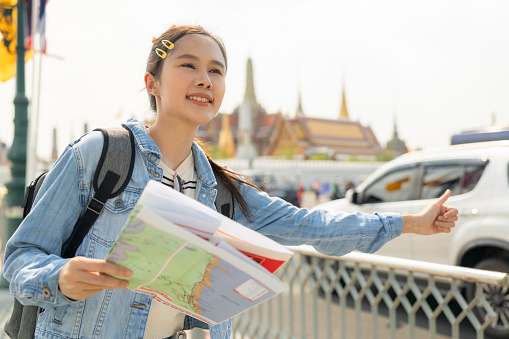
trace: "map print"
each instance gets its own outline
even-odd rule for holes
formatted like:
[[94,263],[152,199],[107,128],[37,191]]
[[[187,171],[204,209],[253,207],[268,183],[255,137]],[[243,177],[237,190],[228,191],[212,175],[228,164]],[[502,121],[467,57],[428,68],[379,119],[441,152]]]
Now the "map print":
[[[108,255],[107,260],[130,269],[133,273],[129,279],[129,289],[148,294],[158,300],[200,320],[213,324],[223,321],[280,292],[261,283],[258,277],[245,271],[246,262],[235,257],[205,240],[172,223],[166,224],[164,230],[159,227],[162,222],[149,211],[135,207],[113,247]],[[269,272],[258,271],[273,279]]]
[[212,268],[216,265],[217,259],[206,251],[170,234],[166,234],[138,219],[133,219],[128,227],[119,239],[114,251],[109,255],[109,260],[125,267],[129,267],[133,272],[130,281],[129,289],[134,289],[146,292],[153,290],[167,292],[162,294],[169,301],[198,314],[204,313],[199,309],[197,301],[204,286],[210,284],[209,275]]

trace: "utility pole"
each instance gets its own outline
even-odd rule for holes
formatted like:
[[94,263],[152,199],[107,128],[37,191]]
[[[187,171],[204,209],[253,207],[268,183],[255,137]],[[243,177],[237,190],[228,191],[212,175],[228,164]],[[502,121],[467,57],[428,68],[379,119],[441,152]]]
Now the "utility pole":
[[[24,195],[26,168],[27,144],[28,120],[28,99],[25,93],[25,61],[24,30],[25,8],[23,0],[18,0],[17,5],[18,12],[17,17],[16,76],[16,92],[14,100],[15,113],[14,120],[14,136],[12,144],[7,156],[12,163],[11,170],[11,180],[5,184],[8,192],[5,198],[6,233],[5,242],[14,234],[22,219],[22,210],[21,206]],[[0,287],[8,287],[8,282],[2,277],[0,281]]]

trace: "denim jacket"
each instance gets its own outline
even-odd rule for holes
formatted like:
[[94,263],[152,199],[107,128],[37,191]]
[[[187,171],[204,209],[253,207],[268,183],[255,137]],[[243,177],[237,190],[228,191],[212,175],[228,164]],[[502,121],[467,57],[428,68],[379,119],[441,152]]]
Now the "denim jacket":
[[[4,264],[4,276],[10,283],[10,292],[23,304],[40,306],[46,310],[40,314],[36,331],[36,338],[143,338],[146,323],[151,303],[151,296],[123,289],[105,290],[82,301],[74,301],[67,298],[59,291],[57,283],[60,270],[68,260],[60,257],[61,251],[70,237],[75,223],[83,215],[89,200],[94,196],[92,181],[102,148],[103,138],[101,132],[91,132],[69,145],[52,168],[38,194],[31,212],[23,221],[6,245]],[[342,255],[354,250],[374,252],[387,242],[401,234],[403,223],[400,215],[387,213],[363,214],[333,213],[321,210],[313,211],[298,208],[278,198],[273,198],[242,183],[240,189],[252,212],[251,222],[246,219],[239,207],[235,206],[234,220],[263,234],[284,245],[310,244],[322,253],[330,255]],[[132,177],[126,189],[118,196],[107,201],[105,208],[77,250],[76,255],[104,259],[150,178],[161,182],[163,170],[157,166],[161,159],[160,152],[142,124],[132,119],[125,124],[135,135],[136,157]],[[217,192],[215,178],[204,152],[196,143],[192,147],[198,179],[195,196],[198,201],[214,209],[214,203]],[[231,320],[210,327],[210,339],[231,339]]]

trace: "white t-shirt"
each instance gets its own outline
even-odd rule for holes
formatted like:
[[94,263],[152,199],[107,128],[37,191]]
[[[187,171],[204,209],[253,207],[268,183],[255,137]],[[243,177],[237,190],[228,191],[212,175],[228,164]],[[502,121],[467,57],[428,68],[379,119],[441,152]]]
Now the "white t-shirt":
[[[159,339],[169,337],[179,330],[182,330],[182,326],[184,322],[185,314],[178,311],[154,299],[153,299],[149,313],[144,338],[149,339]],[[180,183],[182,187],[183,194],[194,199],[196,190],[197,174],[194,165],[194,158],[192,152],[190,154],[175,171],[170,168],[161,161],[158,166],[163,169],[163,175],[162,184],[172,187],[174,187],[175,173],[181,179]],[[177,183],[177,188],[180,186]]]

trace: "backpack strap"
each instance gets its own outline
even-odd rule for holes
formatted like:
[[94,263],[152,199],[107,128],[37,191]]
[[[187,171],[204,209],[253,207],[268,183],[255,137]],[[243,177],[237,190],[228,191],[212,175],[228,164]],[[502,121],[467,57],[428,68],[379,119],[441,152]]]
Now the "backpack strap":
[[93,183],[94,189],[97,193],[104,182],[109,171],[117,173],[123,179],[117,182],[108,194],[108,199],[118,196],[126,187],[132,175],[135,157],[135,146],[134,137],[131,131],[126,128],[112,128],[108,129],[95,129],[102,132],[104,137],[104,141],[103,148],[100,159],[95,172]]
[[21,206],[23,209],[23,220],[31,210],[33,203],[38,192],[48,173],[48,171],[45,171],[35,179],[27,186],[25,190],[24,199]]
[[104,143],[100,159],[95,171],[93,183],[95,194],[88,204],[84,215],[74,228],[74,233],[71,240],[64,253],[63,258],[70,258],[74,256],[77,249],[92,226],[102,211],[107,200],[118,195],[124,190],[131,178],[134,166],[135,154],[134,137],[131,131],[126,128],[113,128],[111,129],[96,129],[103,133]]

